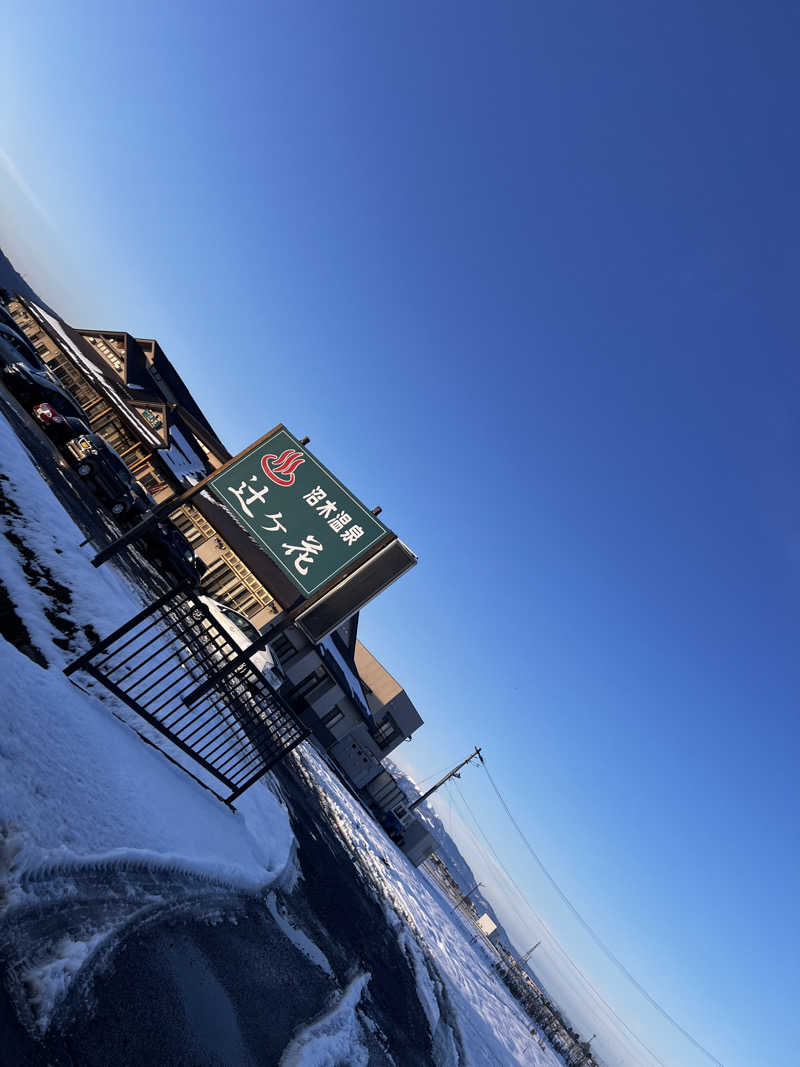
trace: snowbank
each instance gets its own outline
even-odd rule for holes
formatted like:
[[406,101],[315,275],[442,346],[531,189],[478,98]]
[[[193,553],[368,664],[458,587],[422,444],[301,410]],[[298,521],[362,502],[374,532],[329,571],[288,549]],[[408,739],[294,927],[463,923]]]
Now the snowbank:
[[37,666],[4,641],[0,645],[0,674],[5,682],[0,700],[0,820],[8,828],[13,826],[19,849],[13,866],[19,885],[31,868],[120,861],[144,861],[180,868],[243,888],[255,888],[268,884],[283,868],[289,856],[292,838],[286,813],[272,792],[262,785],[244,798],[236,815],[111,715],[107,707],[75,688],[60,675]]
[[300,1032],[286,1049],[280,1061],[280,1067],[336,1067],[345,1063],[351,1067],[367,1067],[369,1056],[363,1040],[362,1022],[357,1011],[359,1002],[371,976],[367,973],[358,976],[348,986],[334,1008]]

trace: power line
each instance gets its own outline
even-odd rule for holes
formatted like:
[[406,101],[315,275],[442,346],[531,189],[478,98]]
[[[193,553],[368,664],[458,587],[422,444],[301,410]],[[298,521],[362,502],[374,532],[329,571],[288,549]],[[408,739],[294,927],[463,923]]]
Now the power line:
[[[458,793],[480,835],[486,843],[500,869],[521,899],[547,934],[549,943],[558,951],[566,962],[576,973],[589,991],[616,1021],[621,1029],[627,1034],[661,1067],[667,1067],[664,1063],[623,1020],[581,971],[555,937],[545,922],[528,901],[524,893],[513,877],[508,871],[481,826],[459,786]],[[523,924],[528,923],[514,903],[513,898],[509,898],[509,902],[517,916]],[[561,980],[571,987],[576,995],[580,998],[582,993],[568,980],[564,974],[560,973]],[[479,840],[479,846],[488,862],[488,857]]]
[[484,760],[482,763],[493,789],[515,829],[540,869],[565,905],[603,953],[627,978],[640,993],[652,1006],[702,1053],[718,1067],[725,1066],[657,1002],[612,951],[577,910],[545,866],[514,817],[486,765]]

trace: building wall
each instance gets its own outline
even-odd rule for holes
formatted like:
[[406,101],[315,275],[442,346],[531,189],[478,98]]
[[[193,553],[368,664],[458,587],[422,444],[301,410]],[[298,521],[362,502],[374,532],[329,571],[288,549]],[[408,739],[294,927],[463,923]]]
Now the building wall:
[[438,846],[437,842],[417,816],[413,816],[411,821],[404,825],[404,842],[402,849],[413,865],[418,866],[434,852]]
[[63,386],[72,393],[85,412],[90,428],[110,444],[119,454],[145,489],[149,490],[156,485],[164,482],[165,476],[152,445],[144,440],[121,414],[98,384],[83,373],[55,339],[49,334],[20,300],[15,299],[8,306],[12,316],[34,346],[37,352]]
[[366,691],[367,701],[376,721],[377,731],[373,738],[377,753],[384,756],[388,755],[423,725],[423,720],[405,691],[399,683],[360,641],[356,641],[354,657],[357,669]]
[[[119,454],[142,486],[152,494],[159,504],[185,489],[164,459],[159,448],[143,440],[126,417],[122,407],[102,387],[102,375],[90,376],[79,366],[62,343],[48,331],[23,300],[15,298],[8,305],[9,312],[61,384],[72,393],[85,412],[91,429],[109,443]],[[246,616],[258,627],[265,625],[280,609],[273,595],[252,573],[244,563],[195,509],[187,505],[172,515],[172,519],[189,540],[198,556],[208,566],[203,581],[209,595],[226,603]],[[119,378],[123,367],[123,335],[102,331],[81,331],[81,335],[108,365],[110,374]],[[201,441],[193,439],[191,443],[198,453],[208,459],[211,470],[220,465],[224,458],[213,454]],[[154,389],[159,385],[154,377]]]
[[381,772],[382,768],[369,745],[364,742],[368,740],[367,728],[363,724],[353,729],[344,737],[330,748],[330,753],[354,785],[359,789],[365,787]]
[[187,503],[170,517],[191,543],[196,555],[208,567],[202,579],[204,588],[208,595],[227,603],[250,619],[257,628],[264,627],[281,609],[271,592],[256,578],[245,564],[196,509]]
[[[297,709],[298,715],[325,747],[329,748],[365,723],[361,711],[328,668],[319,650],[294,628],[290,628],[271,645],[293,687],[293,699],[303,703]],[[359,737],[359,745],[369,750],[369,736],[366,730]]]
[[423,720],[403,689],[390,702],[374,713],[379,726],[379,732],[375,739],[383,754],[388,755],[400,744],[414,733],[423,724]]
[[402,687],[397,681],[360,641],[356,641],[354,657],[359,674],[362,679],[374,695],[377,701],[381,706],[386,704],[393,698],[402,691]]

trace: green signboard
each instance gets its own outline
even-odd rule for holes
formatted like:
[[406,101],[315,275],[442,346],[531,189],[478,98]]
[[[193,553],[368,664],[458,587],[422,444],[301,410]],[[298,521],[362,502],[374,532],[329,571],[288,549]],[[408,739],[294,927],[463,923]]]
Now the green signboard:
[[211,477],[205,487],[236,519],[306,597],[310,597],[366,553],[391,532],[282,426],[278,427],[217,475]]

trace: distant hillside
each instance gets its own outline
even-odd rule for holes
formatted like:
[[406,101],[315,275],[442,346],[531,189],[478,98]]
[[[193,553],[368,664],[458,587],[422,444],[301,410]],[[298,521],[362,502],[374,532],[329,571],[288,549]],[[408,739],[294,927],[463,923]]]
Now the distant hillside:
[[0,288],[13,292],[17,292],[48,310],[52,311],[39,295],[35,292],[25,279],[16,269],[0,248]]
[[[415,810],[439,844],[436,851],[464,892],[479,880],[446,829],[441,820],[427,803],[424,802]],[[532,943],[520,947],[514,944],[487,898],[479,890],[470,896],[479,912],[486,911],[498,927],[503,944],[518,957],[530,948]],[[416,799],[422,791],[417,788],[413,781],[387,758],[384,762],[410,800]],[[526,968],[533,979],[544,993],[549,996],[545,985],[529,964]]]
[[[466,891],[479,880],[447,831],[441,820],[427,803],[424,802],[415,810],[439,844],[437,852],[463,891]],[[503,941],[512,951],[518,951],[512,943],[499,918],[494,911],[490,903],[478,889],[470,898],[475,904],[479,912],[486,911],[498,927]],[[410,800],[415,799],[421,794],[411,779],[389,760],[383,760]]]

